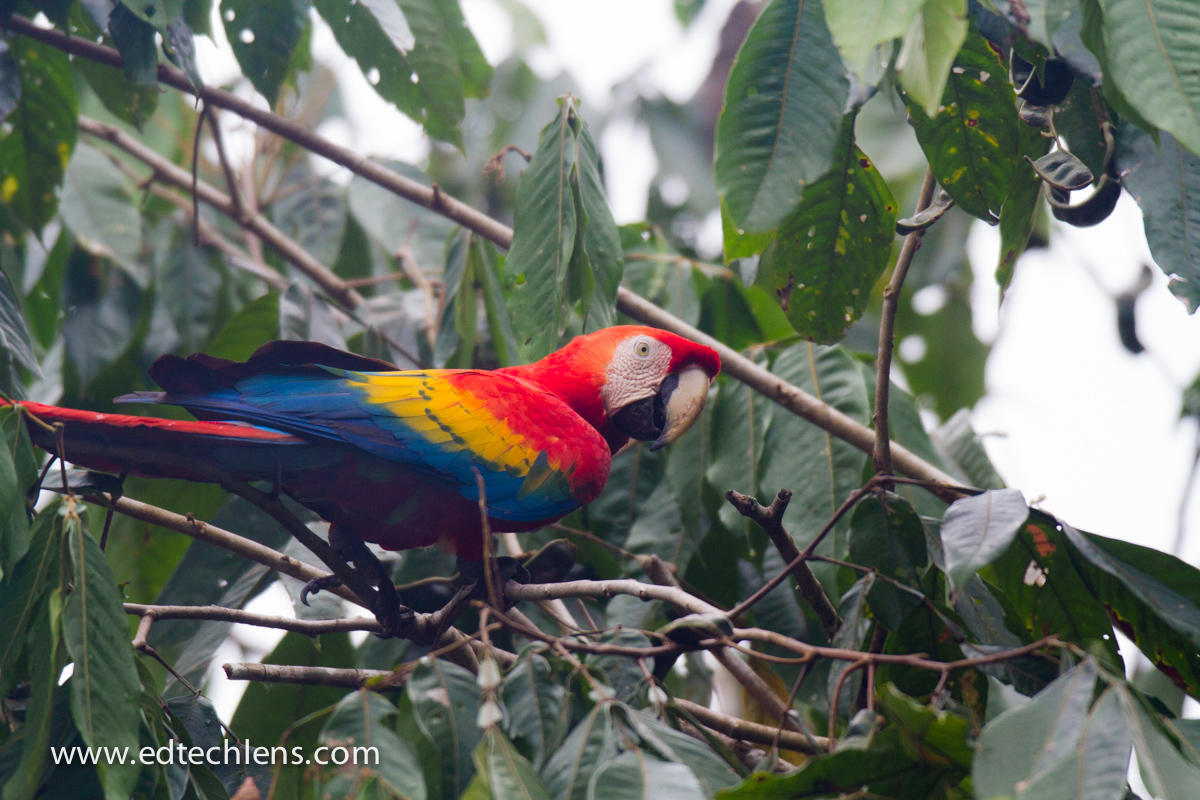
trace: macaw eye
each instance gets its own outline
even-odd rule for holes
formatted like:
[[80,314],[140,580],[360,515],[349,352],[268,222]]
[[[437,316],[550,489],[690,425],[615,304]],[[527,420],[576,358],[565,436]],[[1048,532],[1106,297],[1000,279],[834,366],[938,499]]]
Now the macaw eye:
[[642,341],[635,344],[635,353],[640,357],[645,357],[649,356],[651,350],[650,343]]

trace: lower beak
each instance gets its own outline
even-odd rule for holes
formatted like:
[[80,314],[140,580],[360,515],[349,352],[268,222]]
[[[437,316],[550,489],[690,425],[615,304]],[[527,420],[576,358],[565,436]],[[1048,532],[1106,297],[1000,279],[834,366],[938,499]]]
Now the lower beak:
[[656,450],[672,442],[690,428],[700,414],[707,398],[710,378],[700,367],[689,367],[680,372],[669,375],[662,383],[654,395],[629,403],[614,414],[613,421],[616,427],[631,438],[646,441],[652,441],[651,450]]

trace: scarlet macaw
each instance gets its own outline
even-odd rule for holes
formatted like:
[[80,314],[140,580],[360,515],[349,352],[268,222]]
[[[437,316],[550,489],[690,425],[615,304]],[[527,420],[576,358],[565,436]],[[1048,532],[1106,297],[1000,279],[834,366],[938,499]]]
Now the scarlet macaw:
[[[492,531],[526,531],[542,526],[597,498],[607,481],[612,456],[632,439],[652,441],[654,449],[674,440],[697,419],[720,363],[716,351],[674,334],[642,326],[615,326],[578,337],[536,363],[493,370],[395,370],[391,364],[310,342],[282,341],[264,345],[243,363],[202,355],[160,357],[149,371],[163,392],[139,392],[117,398],[118,402],[166,403],[185,407],[201,421],[190,422],[91,412],[32,403],[22,403],[43,421],[63,423],[63,459],[99,471],[213,481],[213,467],[246,481],[268,481],[330,522],[333,530],[395,551],[443,542],[453,547],[461,559],[480,560],[483,541],[477,474],[481,477]],[[57,454],[57,436],[32,423],[28,428],[38,445]]]

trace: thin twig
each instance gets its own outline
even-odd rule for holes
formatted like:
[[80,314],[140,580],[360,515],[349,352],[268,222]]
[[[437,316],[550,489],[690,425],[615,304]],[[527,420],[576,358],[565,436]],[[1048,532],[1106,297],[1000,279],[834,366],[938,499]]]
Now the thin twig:
[[173,605],[151,605],[132,603],[123,603],[126,614],[138,615],[144,620],[175,619],[196,619],[229,622],[301,633],[309,636],[348,631],[382,632],[382,627],[377,621],[363,617],[321,620],[313,620],[264,615],[216,605],[191,606]]
[[[705,726],[739,740],[770,746],[776,743],[777,728],[756,723],[721,713],[683,698],[673,698],[670,705],[677,707]],[[825,750],[828,743],[824,737],[813,736],[788,730],[778,732],[778,744],[787,749],[798,752],[814,754]]]
[[[920,228],[907,234],[902,245],[893,273],[883,292],[876,369],[875,405],[873,419],[875,430],[875,437],[872,454],[876,474],[891,475],[893,471],[892,446],[890,439],[888,414],[890,381],[890,370],[894,345],[894,329],[902,285],[916,252],[920,247],[926,228]],[[930,205],[936,183],[931,169],[927,168],[918,198],[916,209],[917,214]]]

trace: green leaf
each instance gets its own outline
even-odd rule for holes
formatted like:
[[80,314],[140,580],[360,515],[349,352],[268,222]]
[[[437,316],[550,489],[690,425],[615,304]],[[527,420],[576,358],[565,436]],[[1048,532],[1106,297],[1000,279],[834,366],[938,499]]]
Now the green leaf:
[[[81,74],[107,110],[119,119],[141,130],[143,124],[155,111],[158,100],[157,71],[158,55],[152,28],[149,28],[151,49],[145,56],[148,60],[144,71],[138,72],[139,65],[143,65],[142,56],[133,52],[123,53],[125,69],[114,67],[83,59],[75,59],[72,64],[77,74]],[[70,11],[69,23],[75,36],[96,40],[103,36],[103,30],[81,4],[73,4]],[[138,26],[146,25],[120,6],[113,9],[113,17],[120,11]],[[108,23],[108,31],[113,31],[114,23],[111,16]]]
[[18,105],[21,95],[21,84],[16,63],[13,57],[7,40],[3,40],[0,44],[0,120],[6,119]]
[[111,259],[138,285],[144,287],[149,279],[149,271],[140,261],[142,242],[140,217],[133,183],[101,152],[88,144],[78,145],[67,169],[59,211],[64,222],[74,235],[80,246],[94,255]]
[[919,14],[907,31],[897,62],[900,84],[912,101],[931,117],[938,113],[952,65],[966,40],[968,31],[966,0],[927,0],[922,6]]
[[1200,571],[1172,555],[1142,546],[1082,532],[1060,522],[1066,540],[1076,555],[1075,562],[1096,599],[1103,604],[1114,624],[1133,641],[1154,664],[1191,696],[1200,698],[1200,664],[1197,660],[1200,642]]
[[589,796],[617,800],[649,800],[654,797],[669,800],[676,798],[682,800],[704,796],[701,786],[692,772],[683,765],[657,759],[639,750],[627,750],[611,760],[607,761],[593,774],[589,788]]
[[0,468],[0,579],[11,578],[13,566],[25,555],[30,544],[29,519],[31,511],[26,496],[37,480],[39,465],[34,453],[26,425],[27,415],[14,408],[0,406]]
[[1104,69],[1106,81],[1111,80],[1129,102],[1144,118],[1171,135],[1194,154],[1200,154],[1200,28],[1196,26],[1195,9],[1190,0],[1100,0],[1103,18],[1103,35],[1105,48]]
[[506,276],[513,283],[509,303],[522,360],[538,359],[554,349],[573,305],[580,302],[588,330],[606,326],[614,320],[616,291],[622,268],[620,237],[604,199],[596,152],[588,127],[579,114],[577,100],[569,96],[561,100],[558,115],[541,131],[538,148],[518,187],[513,244],[506,261]]
[[853,796],[865,787],[865,796],[919,798],[935,796],[929,792],[941,775],[926,765],[912,759],[904,752],[899,726],[892,725],[867,740],[857,738],[843,741],[834,753],[816,755],[810,758],[799,769],[785,775],[756,771],[738,786],[718,793],[719,800],[783,800],[793,798],[805,798]]
[[980,439],[971,426],[970,413],[964,408],[960,408],[935,432],[933,438],[938,449],[954,471],[963,476],[969,485],[987,489],[1000,489],[1005,485],[989,459]]
[[1122,713],[1136,752],[1141,776],[1147,788],[1154,797],[1166,800],[1188,800],[1194,795],[1196,786],[1200,784],[1200,767],[1193,758],[1189,760],[1182,755],[1175,745],[1160,729],[1161,722],[1152,717],[1143,704],[1128,690],[1118,692]]
[[[1093,747],[1099,743],[1092,734],[1111,735],[1115,731],[1095,731],[1087,724],[1097,673],[1096,662],[1089,658],[1038,693],[1030,702],[1001,714],[984,727],[978,742],[978,751],[972,767],[975,790],[981,799],[1085,796],[1091,798],[1098,795],[1081,795],[1071,784],[1078,780],[1081,739],[1087,731]],[[1123,779],[1118,787],[1123,790]]]
[[[75,667],[70,683],[71,710],[76,726],[86,745],[137,748],[139,736],[138,699],[141,689],[129,640],[129,628],[121,603],[121,596],[103,553],[85,530],[73,500],[68,498],[61,508],[63,530],[71,560],[72,590],[67,597],[63,618],[63,637]],[[139,765],[114,763],[97,765],[106,796],[111,800],[128,798],[140,771]]]
[[825,5],[826,22],[833,39],[846,62],[861,76],[867,72],[868,63],[879,46],[903,35],[918,12],[925,4],[925,0],[836,0]]
[[550,796],[530,762],[523,757],[497,728],[491,727],[487,731],[473,754],[478,778],[488,794],[481,796],[502,800],[513,798],[517,800],[549,800]]
[[43,595],[58,586],[62,530],[56,505],[50,505],[34,520],[29,547],[23,558],[0,584],[0,607],[5,609],[6,623],[0,627],[0,694],[6,696],[18,677],[15,673],[19,658],[24,650],[27,637],[36,623],[37,615],[44,606]]
[[[118,3],[113,9],[108,21],[108,31],[116,48],[122,57],[124,74],[127,80],[138,86],[157,86],[158,49],[155,26],[137,15],[125,3]],[[133,6],[140,5],[134,0]]]
[[183,14],[176,14],[163,29],[163,49],[168,58],[185,73],[193,90],[198,94],[204,85],[197,66],[193,34]]
[[270,292],[248,303],[232,316],[204,349],[208,355],[235,360],[246,360],[262,343],[280,337],[280,295]]
[[1028,518],[1010,547],[982,572],[982,577],[998,589],[997,595],[1003,599],[1016,617],[1010,627],[1025,631],[1026,641],[1054,634],[1074,643],[1093,645],[1100,642],[1100,649],[1111,658],[1116,658],[1115,638],[1112,634],[1112,625],[1101,602],[1081,575],[1070,547],[1056,519],[1032,509]]
[[501,281],[501,270],[495,246],[481,237],[475,236],[470,241],[468,259],[474,262],[472,270],[480,285],[492,346],[498,363],[503,367],[518,363],[518,346]]
[[356,796],[365,789],[383,790],[387,796],[423,800],[427,795],[422,771],[413,750],[387,723],[388,718],[395,715],[396,707],[378,694],[364,690],[345,696],[337,705],[321,732],[320,739],[328,747],[347,746],[371,748],[366,759],[354,764],[327,767],[333,778],[324,788],[324,796]]
[[957,769],[965,771],[971,767],[974,754],[972,746],[968,742],[968,721],[965,717],[925,705],[902,693],[892,684],[887,684],[879,694],[879,711],[899,727],[904,750],[912,757],[938,770]]
[[179,16],[183,10],[186,0],[136,0],[128,5],[128,9],[143,20],[161,29],[165,29],[168,24]]
[[1000,212],[1000,254],[995,274],[1003,296],[1011,283],[1017,260],[1025,250],[1034,228],[1035,217],[1041,195],[1041,181],[1033,171],[1016,167],[1009,193],[1005,199]]
[[[919,570],[928,562],[925,528],[920,518],[906,500],[890,493],[884,500],[875,495],[864,499],[854,510],[850,523],[849,558],[854,563],[875,569],[879,573],[913,587],[919,586]],[[904,616],[922,602],[920,591],[906,592],[887,581],[877,580],[868,594],[872,611],[889,630],[899,628]]]
[[442,794],[448,797],[458,797],[468,786],[474,772],[472,755],[481,738],[482,733],[475,723],[480,700],[474,676],[462,668],[441,659],[432,659],[425,663],[421,663],[413,672],[405,688],[416,713],[419,726],[430,739],[441,747]]
[[499,694],[507,713],[505,730],[530,756],[534,766],[540,766],[557,747],[565,733],[565,723],[569,721],[571,705],[562,686],[553,680],[554,674],[549,662],[541,655],[529,653],[505,674]]
[[1023,140],[1017,115],[1015,92],[1006,78],[1005,66],[986,40],[977,33],[968,37],[956,59],[935,114],[928,115],[914,96],[906,94],[905,98],[919,143],[939,183],[966,212],[994,224],[1010,190],[1014,167],[1029,168],[1018,161]]
[[736,58],[726,86],[724,105],[717,124],[715,178],[724,204],[737,228],[753,231],[768,231],[779,225],[800,202],[805,185],[822,177],[833,162],[849,86],[839,55],[826,26],[823,4],[814,0],[773,0],[756,20]]
[[1155,261],[1165,273],[1177,275],[1180,280],[1171,282],[1171,290],[1184,299],[1193,312],[1200,304],[1200,252],[1194,244],[1200,236],[1200,203],[1194,199],[1200,196],[1200,156],[1183,148],[1170,134],[1160,133],[1157,139],[1126,122],[1117,128],[1116,162],[1122,178],[1122,184],[1136,200],[1142,212],[1146,237]]
[[21,730],[21,754],[20,763],[11,779],[3,787],[3,799],[36,798],[50,752],[55,696],[58,692],[57,681],[65,662],[65,654],[60,637],[62,598],[57,589],[44,607],[28,633],[28,663],[35,666],[30,671],[30,693]]
[[[776,412],[772,416],[762,457],[760,486],[767,494],[786,487],[794,492],[784,522],[792,536],[802,547],[810,541],[850,493],[859,487],[867,456],[859,450],[793,414]],[[865,383],[857,362],[844,349],[801,343],[786,349],[774,362],[772,372],[781,378],[802,388],[855,419],[869,425],[869,403]],[[849,522],[843,520],[823,549],[832,547],[835,557],[845,554],[844,532]]]
[[6,208],[23,224],[38,231],[51,219],[57,206],[56,193],[76,142],[78,106],[66,54],[54,48],[25,37],[16,37],[9,43],[21,84],[21,101],[4,122],[4,133],[0,135],[0,208]]
[[840,340],[848,327],[862,315],[867,306],[873,286],[888,265],[895,228],[897,204],[883,178],[868,157],[854,143],[854,115],[846,115],[829,172],[805,187],[799,207],[782,223],[774,243],[764,252],[759,268],[757,283],[775,294],[799,335],[822,344]]
[[273,107],[283,82],[287,79],[293,56],[293,50],[303,41],[311,0],[222,0],[221,13],[227,38],[245,75]]
[[956,500],[947,510],[940,529],[941,539],[946,563],[945,570],[952,588],[957,590],[979,569],[993,561],[1008,548],[1028,516],[1029,510],[1021,491],[1013,489],[988,490],[980,495]]
[[549,758],[540,773],[546,788],[553,797],[569,800],[584,800],[589,797],[588,788],[591,777],[600,765],[616,756],[619,746],[606,703],[597,703],[589,714],[574,727],[558,749]]
[[362,0],[349,6],[335,0],[317,0],[314,4],[333,31],[340,45],[356,62],[380,95],[408,116],[424,126],[429,135],[463,148],[460,128],[465,112],[464,97],[482,97],[486,93],[491,72],[464,21],[458,3],[435,0]]

